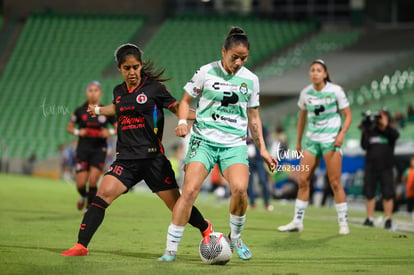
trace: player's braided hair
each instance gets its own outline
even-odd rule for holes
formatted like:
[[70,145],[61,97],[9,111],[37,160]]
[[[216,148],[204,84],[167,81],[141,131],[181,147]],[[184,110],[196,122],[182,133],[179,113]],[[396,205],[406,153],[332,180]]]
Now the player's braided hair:
[[244,45],[248,50],[250,48],[250,44],[247,36],[243,29],[237,26],[233,26],[227,36],[224,43],[224,48],[227,50],[231,48],[240,44]]
[[322,65],[322,66],[327,74],[327,77],[323,80],[326,82],[331,82],[330,75],[328,71],[327,67],[325,63],[322,59],[316,59],[318,60],[314,60],[311,64],[311,66],[314,64],[318,64]]
[[117,66],[120,67],[122,63],[124,63],[128,55],[129,56],[134,56],[138,61],[142,63],[142,72],[150,78],[154,79],[158,81],[163,82],[170,80],[169,78],[163,78],[162,76],[166,70],[162,68],[155,68],[153,61],[149,59],[145,61],[142,60],[142,50],[137,46],[131,43],[127,43],[122,45],[118,47],[114,54],[115,56],[115,61],[117,62]]

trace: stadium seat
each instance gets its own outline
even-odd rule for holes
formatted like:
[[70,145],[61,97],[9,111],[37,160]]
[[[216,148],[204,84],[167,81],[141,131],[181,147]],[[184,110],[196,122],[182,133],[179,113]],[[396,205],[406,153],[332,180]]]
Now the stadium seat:
[[[142,26],[145,18],[134,16],[105,16],[67,15],[63,16],[51,15],[31,15],[26,21],[13,51],[3,72],[0,87],[5,100],[0,102],[0,106],[5,112],[4,117],[8,118],[8,123],[1,124],[0,130],[8,148],[9,157],[26,158],[34,151],[40,159],[57,153],[57,144],[67,142],[74,138],[66,133],[66,126],[71,115],[57,112],[67,109],[71,112],[85,100],[84,91],[87,83],[95,79],[100,80],[102,73],[113,60],[113,52],[119,45],[128,41]],[[111,78],[103,84],[104,92],[103,103],[109,103],[112,96],[112,87],[119,82],[119,78]],[[52,108],[48,114],[44,114],[43,107]]]
[[[330,52],[338,50],[355,43],[363,32],[356,30],[351,30],[349,31],[323,31],[291,49],[285,55],[276,57],[262,67],[256,70],[256,72],[259,76],[262,79],[270,77],[283,75],[286,71],[303,63],[313,60],[315,56],[319,56]],[[301,27],[298,25],[298,29],[294,27],[290,27],[290,33],[294,33],[299,32]]]
[[[145,57],[154,59],[158,65],[165,67],[167,75],[173,79],[166,84],[174,96],[181,99],[182,93],[182,89],[185,84],[199,67],[207,63],[221,58],[221,48],[227,33],[232,25],[237,25],[243,28],[249,37],[251,48],[249,59],[245,66],[250,67],[268,58],[281,48],[295,41],[304,35],[315,29],[317,25],[310,23],[282,23],[269,20],[260,20],[254,17],[232,17],[210,16],[199,17],[191,16],[177,16],[170,19],[166,20],[159,30],[144,49]],[[171,49],[166,52],[166,48]]]

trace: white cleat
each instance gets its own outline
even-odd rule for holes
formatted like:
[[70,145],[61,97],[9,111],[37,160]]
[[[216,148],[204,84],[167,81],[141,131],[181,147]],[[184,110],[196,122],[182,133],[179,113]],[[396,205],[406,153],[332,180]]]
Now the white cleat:
[[299,224],[292,222],[288,223],[290,224],[283,225],[278,227],[277,230],[280,232],[302,232],[304,227],[303,228],[303,224]]
[[342,235],[348,235],[350,232],[348,225],[340,225],[339,234]]

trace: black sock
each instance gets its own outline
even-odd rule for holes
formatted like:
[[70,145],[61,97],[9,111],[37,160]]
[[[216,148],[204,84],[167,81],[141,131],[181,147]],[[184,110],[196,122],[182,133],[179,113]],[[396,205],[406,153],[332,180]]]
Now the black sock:
[[78,192],[82,197],[86,197],[87,193],[86,191],[86,187],[85,186],[80,188],[78,186],[77,190]]
[[78,235],[78,243],[82,244],[83,246],[87,247],[92,237],[102,222],[105,214],[105,209],[109,206],[103,199],[98,196],[96,196],[85,214],[83,219],[81,225]]
[[202,215],[199,211],[194,205],[192,208],[191,214],[189,219],[189,223],[194,227],[198,228],[201,232],[205,231],[208,227],[208,223],[207,223]]
[[97,192],[97,187],[89,187],[89,190],[87,194],[88,199],[87,200],[87,206],[88,208],[93,201],[93,199],[94,199]]

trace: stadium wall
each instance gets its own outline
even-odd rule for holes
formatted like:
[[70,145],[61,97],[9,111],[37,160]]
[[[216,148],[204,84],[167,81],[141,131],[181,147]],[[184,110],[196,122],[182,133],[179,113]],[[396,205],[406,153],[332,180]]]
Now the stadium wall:
[[100,13],[113,14],[137,14],[156,15],[163,16],[165,12],[165,0],[153,0],[149,1],[145,0],[124,0],[120,1],[114,0],[73,0],[69,1],[57,0],[3,0],[3,12],[5,16],[14,16],[25,17],[34,12],[46,12],[69,13],[79,13],[86,14],[84,13],[96,14]]

